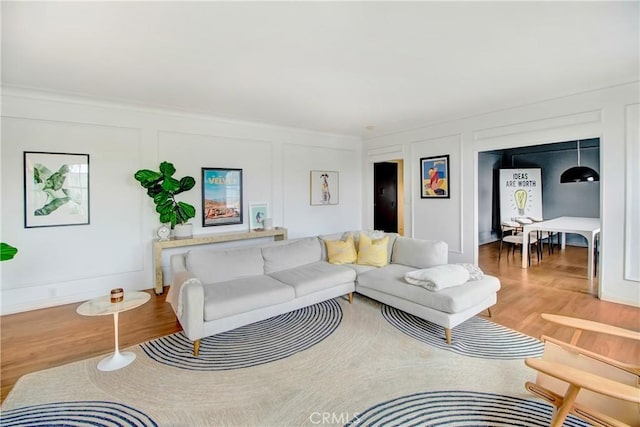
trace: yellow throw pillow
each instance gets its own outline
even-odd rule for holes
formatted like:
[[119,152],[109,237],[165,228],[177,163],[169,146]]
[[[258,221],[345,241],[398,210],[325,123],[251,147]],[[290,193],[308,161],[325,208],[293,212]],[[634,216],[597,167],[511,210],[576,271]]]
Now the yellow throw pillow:
[[357,259],[357,255],[355,247],[353,235],[349,235],[346,241],[342,240],[325,240],[327,251],[328,262],[332,264],[347,264],[354,263]]
[[357,264],[364,265],[368,265],[378,267],[382,267],[387,265],[387,256],[389,236],[377,240],[373,240],[363,232],[359,233],[359,248],[357,258]]

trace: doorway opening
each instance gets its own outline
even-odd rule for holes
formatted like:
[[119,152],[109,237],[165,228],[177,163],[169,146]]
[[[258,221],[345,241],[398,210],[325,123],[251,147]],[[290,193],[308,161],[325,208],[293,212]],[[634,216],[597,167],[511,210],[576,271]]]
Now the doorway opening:
[[[478,190],[478,245],[497,245],[501,237],[501,228],[500,197],[500,169],[540,169],[542,193],[541,202],[542,219],[548,220],[560,217],[577,217],[600,218],[600,187],[598,182],[561,183],[560,178],[563,172],[577,164],[578,160],[577,141],[562,142],[478,152],[477,176]],[[575,247],[567,254],[576,253],[576,257],[566,258],[558,265],[554,265],[554,260],[545,253],[540,263],[531,266],[541,270],[536,273],[539,280],[544,280],[542,275],[545,270],[561,268],[568,275],[573,277],[578,281],[570,285],[575,287],[575,283],[584,283],[585,288],[580,291],[598,295],[600,289],[594,289],[586,263],[588,252],[581,248],[588,248],[587,239],[581,235],[568,233],[566,237],[567,246]],[[583,164],[600,171],[600,138],[580,139],[580,153]],[[553,283],[558,286],[563,286],[562,280],[553,274]],[[519,258],[505,261],[503,256],[501,262],[519,262]],[[494,260],[499,269],[498,260],[497,255]],[[599,258],[596,247],[594,257]]]
[[389,232],[394,232],[404,236],[404,176],[403,159],[397,159],[378,163],[374,163],[374,190],[373,205],[374,203],[373,215],[374,229]]

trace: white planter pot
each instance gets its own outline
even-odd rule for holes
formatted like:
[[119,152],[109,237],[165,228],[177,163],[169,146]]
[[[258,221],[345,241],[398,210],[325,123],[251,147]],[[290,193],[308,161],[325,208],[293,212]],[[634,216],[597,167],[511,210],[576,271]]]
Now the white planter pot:
[[192,238],[193,234],[193,224],[189,223],[185,223],[187,224],[176,224],[174,228],[174,237],[178,239]]

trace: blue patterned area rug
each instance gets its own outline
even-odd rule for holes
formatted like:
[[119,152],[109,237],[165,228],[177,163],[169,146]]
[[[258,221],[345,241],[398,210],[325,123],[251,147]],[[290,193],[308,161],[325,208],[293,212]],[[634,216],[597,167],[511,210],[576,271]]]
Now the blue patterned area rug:
[[193,357],[193,343],[182,332],[141,344],[142,348],[147,356],[160,363],[183,369],[196,370],[224,370],[245,368],[271,362],[282,359],[309,348],[324,340],[338,328],[343,316],[340,306],[336,300],[330,300],[307,307],[206,338],[201,339],[200,353],[198,357]]
[[446,344],[442,327],[387,305],[382,305],[381,309],[383,317],[397,329],[410,336],[429,345],[471,357],[494,359],[523,359],[529,357],[541,357],[544,345],[541,341],[476,316],[466,321],[452,329],[452,344]]
[[[459,391],[434,391],[404,396],[381,403],[365,410],[357,415],[345,425],[349,427],[362,426],[460,426],[495,427],[499,426],[548,427],[551,416],[551,406],[535,401],[490,393]],[[564,427],[585,427],[590,425],[570,415],[564,422]]]

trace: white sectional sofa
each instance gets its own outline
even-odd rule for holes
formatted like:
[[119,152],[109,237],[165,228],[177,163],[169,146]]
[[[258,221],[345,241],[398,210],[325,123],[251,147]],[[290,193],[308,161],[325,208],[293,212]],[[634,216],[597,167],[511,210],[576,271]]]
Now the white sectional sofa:
[[[497,278],[486,275],[480,279],[435,292],[407,283],[404,273],[448,263],[447,243],[401,237],[396,234],[384,233],[389,239],[387,247],[387,265],[380,267],[356,264],[335,265],[328,262],[325,240],[340,240],[345,233],[331,235],[312,237],[276,242],[263,246],[222,249],[194,250],[171,256],[172,283],[167,297],[187,337],[194,342],[194,354],[198,355],[200,339],[209,336],[340,296],[347,295],[350,303],[354,291],[432,322],[444,327],[447,342],[451,343],[451,328],[495,304],[500,284]],[[357,246],[358,232],[354,232]]]

